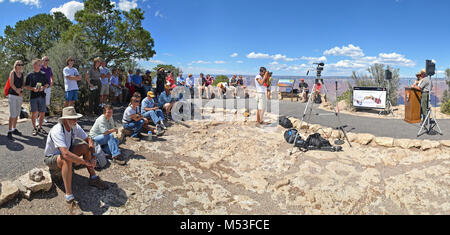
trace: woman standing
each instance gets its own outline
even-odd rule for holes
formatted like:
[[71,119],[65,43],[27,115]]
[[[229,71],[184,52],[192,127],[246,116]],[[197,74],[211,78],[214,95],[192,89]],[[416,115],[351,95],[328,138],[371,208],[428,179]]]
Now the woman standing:
[[99,107],[100,101],[101,74],[100,71],[101,59],[98,57],[94,59],[93,63],[93,67],[86,73],[85,78],[85,79],[89,86],[91,93],[90,91],[89,100],[89,110],[88,108],[89,113],[95,114]]
[[23,100],[23,89],[25,82],[23,75],[23,68],[24,64],[20,59],[14,62],[14,67],[9,76],[10,84],[9,94],[8,97],[10,113],[9,122],[9,128],[7,136],[9,140],[13,140],[12,134],[19,135],[23,135],[16,128],[17,121],[21,111],[21,107]]

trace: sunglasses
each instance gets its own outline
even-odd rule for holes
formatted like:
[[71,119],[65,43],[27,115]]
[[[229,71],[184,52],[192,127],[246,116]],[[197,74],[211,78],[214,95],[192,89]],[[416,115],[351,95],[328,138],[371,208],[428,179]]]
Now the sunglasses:
[[48,59],[42,61],[46,61],[46,62],[50,60]]
[[24,66],[24,64],[18,64],[15,66]]

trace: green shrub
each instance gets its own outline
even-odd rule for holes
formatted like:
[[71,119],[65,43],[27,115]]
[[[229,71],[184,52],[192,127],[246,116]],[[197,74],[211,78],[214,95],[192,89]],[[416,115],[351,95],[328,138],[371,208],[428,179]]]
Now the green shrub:
[[441,112],[445,114],[450,114],[450,100],[448,100],[445,102],[441,103],[440,109],[441,107]]
[[216,85],[222,82],[227,83],[228,85],[229,81],[229,78],[227,76],[223,75],[220,75],[216,77],[212,85],[213,86],[218,86]]

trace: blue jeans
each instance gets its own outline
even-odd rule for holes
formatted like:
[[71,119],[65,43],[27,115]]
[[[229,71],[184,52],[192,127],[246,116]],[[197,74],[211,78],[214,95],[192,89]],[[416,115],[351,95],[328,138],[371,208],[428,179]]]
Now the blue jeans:
[[138,137],[138,135],[143,127],[145,123],[146,122],[142,119],[139,121],[133,121],[129,123],[123,124],[123,126],[125,129],[132,130],[133,132],[132,137]]
[[[120,155],[120,151],[118,146],[119,142],[115,137],[114,139],[114,136],[111,132],[111,134],[104,136],[106,135],[101,135],[94,137],[94,141],[98,144],[101,145],[104,152],[112,156],[113,157]],[[106,145],[107,145],[107,147],[103,147]]]
[[143,112],[143,116],[146,118],[151,118],[154,124],[158,124],[159,122],[164,120],[164,116],[163,112],[159,109],[155,111],[151,110],[144,113]]

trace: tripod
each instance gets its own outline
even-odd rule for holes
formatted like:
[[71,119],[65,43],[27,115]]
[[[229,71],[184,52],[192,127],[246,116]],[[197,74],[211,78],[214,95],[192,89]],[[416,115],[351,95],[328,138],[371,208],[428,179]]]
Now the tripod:
[[390,93],[390,84],[388,80],[387,96],[386,107],[386,109],[379,112],[380,116],[383,112],[384,113],[387,115],[387,114],[391,113],[394,118],[395,114],[394,116],[394,110],[391,102]]
[[[439,131],[437,132],[441,135],[443,135],[443,134],[438,124],[437,120],[434,115],[431,108],[431,93],[432,87],[428,93],[428,107],[426,116],[423,120],[421,127],[417,135],[417,137],[418,137],[426,133],[429,135],[432,134],[432,130],[436,127],[437,127]],[[430,84],[432,84],[431,77],[431,75],[429,76],[430,80]],[[422,133],[422,130],[425,129],[426,131]]]
[[[313,94],[315,93],[317,84],[320,80],[323,85],[325,89],[325,94],[328,98],[328,91],[324,83],[323,84],[323,79],[319,79],[321,78],[320,71],[318,68],[317,79],[318,82],[314,84],[312,91],[308,99],[308,101],[303,113],[301,122],[300,123],[300,130],[306,116],[307,111],[310,110],[310,114],[312,111],[313,105],[312,100],[313,102]],[[350,147],[352,147],[345,131],[344,128],[348,127],[347,126],[343,126],[340,119],[339,114],[336,110],[336,108],[333,104],[334,114],[338,120],[339,126],[334,129],[338,130],[342,131],[342,132],[348,143]],[[294,140],[294,142],[290,152],[290,155],[292,155],[293,150],[296,144],[300,131],[298,131]]]

